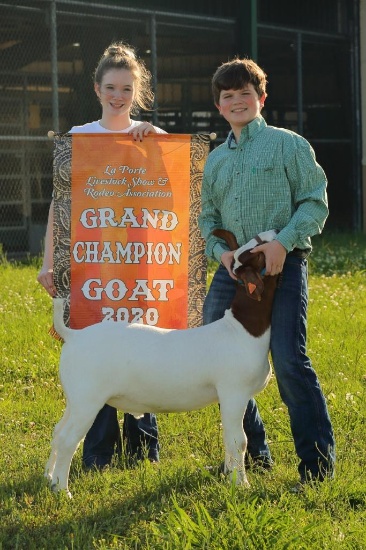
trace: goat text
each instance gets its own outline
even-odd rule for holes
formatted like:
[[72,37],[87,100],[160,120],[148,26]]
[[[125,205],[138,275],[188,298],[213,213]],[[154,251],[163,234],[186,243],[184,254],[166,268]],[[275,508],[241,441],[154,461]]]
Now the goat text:
[[123,281],[117,278],[109,280],[106,284],[102,284],[101,278],[92,278],[85,281],[81,289],[83,294],[86,299],[95,301],[102,300],[103,292],[110,301],[118,301],[125,298],[129,301],[136,301],[140,300],[147,301],[168,301],[168,291],[174,288],[174,280],[155,279],[150,282],[151,288],[147,279],[136,279],[134,288],[129,289]]

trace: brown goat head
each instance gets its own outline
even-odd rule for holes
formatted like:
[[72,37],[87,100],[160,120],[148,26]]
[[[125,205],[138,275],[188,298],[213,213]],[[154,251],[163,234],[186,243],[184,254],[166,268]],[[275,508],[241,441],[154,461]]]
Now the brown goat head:
[[239,248],[235,235],[231,232],[227,230],[217,228],[211,233],[227,243],[231,251],[235,251],[234,259],[233,270],[238,279],[238,284],[243,284],[249,297],[254,300],[261,301],[262,294],[264,289],[263,279],[265,271],[265,255],[261,252],[252,255],[251,251],[256,245],[268,242],[274,239],[277,232],[276,230],[270,230],[260,233],[245,245]]
[[263,278],[261,274],[265,271],[265,257],[262,251],[256,254],[252,254],[249,249],[240,255],[238,259],[241,264],[234,272],[238,279],[238,284],[243,284],[247,294],[252,300],[260,301],[264,288]]

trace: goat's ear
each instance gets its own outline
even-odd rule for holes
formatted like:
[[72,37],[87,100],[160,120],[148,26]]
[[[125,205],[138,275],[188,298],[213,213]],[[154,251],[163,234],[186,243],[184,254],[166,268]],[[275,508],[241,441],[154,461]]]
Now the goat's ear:
[[239,247],[235,235],[231,232],[227,230],[221,229],[216,229],[212,231],[213,235],[224,240],[225,240],[231,251],[236,251]]
[[259,273],[252,268],[248,266],[241,275],[240,279],[241,279],[245,287],[248,297],[249,297],[257,301],[261,301],[261,296],[263,292],[264,288],[264,284],[262,279]]

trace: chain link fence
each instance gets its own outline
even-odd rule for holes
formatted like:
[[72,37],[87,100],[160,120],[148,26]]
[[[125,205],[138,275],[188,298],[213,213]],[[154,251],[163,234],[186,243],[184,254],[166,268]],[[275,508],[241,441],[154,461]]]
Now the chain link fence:
[[[217,66],[236,55],[245,55],[249,44],[257,44],[260,63],[270,75],[264,115],[268,123],[297,131],[310,141],[329,178],[330,224],[337,228],[360,228],[362,196],[360,171],[361,145],[359,82],[359,51],[358,34],[352,30],[358,25],[357,3],[346,0],[310,0],[296,4],[290,0],[225,0],[178,0],[174,3],[166,0],[0,0],[0,245],[9,255],[41,252],[52,191],[52,173],[53,143],[46,137],[49,130],[66,132],[74,125],[80,125],[100,118],[100,107],[93,89],[93,71],[104,49],[113,41],[122,40],[133,45],[152,73],[157,105],[153,111],[138,114],[140,119],[148,120],[172,133],[216,132],[215,146],[226,137],[228,126],[212,103],[210,80]],[[258,7],[258,25],[251,23],[247,8]]]
[[154,12],[146,8],[150,2],[86,2],[67,0],[15,0],[12,4],[0,1],[1,34],[0,49],[0,243],[7,254],[41,253],[52,190],[52,142],[46,136],[50,130],[65,132],[75,125],[98,119],[101,112],[93,88],[93,71],[103,51],[112,41],[123,40],[133,45],[152,73],[156,96],[156,111],[139,114],[141,119],[149,120],[170,132],[179,133],[216,132],[223,137],[227,130],[212,104],[210,81],[213,72],[220,63],[235,54],[235,20],[227,15],[234,10],[235,0],[226,3],[205,1],[195,8],[191,1],[191,13],[165,8],[166,2],[154,3]]

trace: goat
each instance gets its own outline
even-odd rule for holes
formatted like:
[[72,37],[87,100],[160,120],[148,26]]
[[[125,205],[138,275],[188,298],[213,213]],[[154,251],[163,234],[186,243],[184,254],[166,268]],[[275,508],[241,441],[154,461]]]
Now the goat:
[[253,254],[249,251],[260,242],[270,242],[276,234],[273,230],[261,233],[239,249],[233,234],[223,230],[215,230],[216,235],[226,240],[231,249],[235,251],[235,273],[238,279],[236,293],[230,309],[226,311],[223,318],[209,325],[183,330],[165,329],[136,323],[114,322],[101,322],[77,331],[66,327],[63,320],[63,298],[54,298],[54,327],[64,341],[60,361],[60,378],[66,398],[66,409],[55,429],[45,473],[53,491],[64,490],[71,497],[68,487],[69,470],[72,458],[80,442],[90,428],[98,412],[105,403],[139,417],[146,411],[158,413],[195,410],[219,401],[222,421],[225,452],[225,473],[237,470],[236,483],[249,485],[245,471],[244,458],[247,442],[243,427],[243,418],[249,399],[267,385],[271,372],[268,356],[269,349],[271,312],[277,277],[261,275],[266,267],[264,253]]

